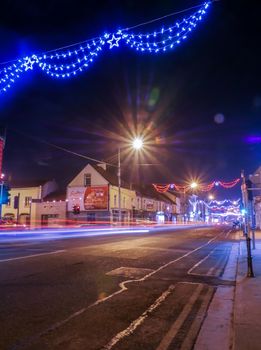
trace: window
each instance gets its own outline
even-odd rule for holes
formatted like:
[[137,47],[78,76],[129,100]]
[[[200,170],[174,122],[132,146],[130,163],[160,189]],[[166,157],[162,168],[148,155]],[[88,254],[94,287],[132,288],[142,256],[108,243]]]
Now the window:
[[25,197],[25,202],[24,200],[25,207],[30,207],[31,201],[32,201],[32,197]]
[[123,208],[125,208],[125,204],[126,200],[125,202],[125,197],[123,197]]
[[85,187],[90,186],[91,186],[91,174],[89,173],[85,174],[84,175],[84,185]]

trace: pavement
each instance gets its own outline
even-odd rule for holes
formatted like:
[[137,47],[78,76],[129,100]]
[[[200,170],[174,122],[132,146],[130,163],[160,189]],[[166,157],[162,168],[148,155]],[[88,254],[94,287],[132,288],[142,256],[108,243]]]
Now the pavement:
[[256,249],[252,250],[253,262],[253,268],[255,276],[254,278],[246,277],[247,270],[246,245],[243,238],[241,238],[237,273],[237,280],[235,292],[235,296],[234,317],[233,321],[234,327],[233,346],[233,350],[261,350],[261,272],[261,233],[260,231],[256,233]]
[[222,286],[218,287],[210,305],[204,322],[198,335],[194,348],[196,350],[261,350],[261,253],[261,231],[256,232],[255,250],[251,240],[251,244],[253,263],[254,277],[247,277],[247,254],[245,237],[238,231],[238,243],[234,243],[230,256],[222,277],[225,280],[236,280],[235,286]]

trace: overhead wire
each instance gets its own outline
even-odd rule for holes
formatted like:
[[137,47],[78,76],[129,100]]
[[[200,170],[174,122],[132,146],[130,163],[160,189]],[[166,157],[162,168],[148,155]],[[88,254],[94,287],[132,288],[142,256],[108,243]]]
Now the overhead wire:
[[108,166],[117,167],[117,165],[101,160],[84,155],[79,153],[57,145],[49,142],[45,140],[29,135],[21,131],[14,129],[11,130],[23,136],[38,142],[41,143],[45,144],[49,146],[63,151],[76,156],[92,161],[98,163],[102,163],[108,165]]

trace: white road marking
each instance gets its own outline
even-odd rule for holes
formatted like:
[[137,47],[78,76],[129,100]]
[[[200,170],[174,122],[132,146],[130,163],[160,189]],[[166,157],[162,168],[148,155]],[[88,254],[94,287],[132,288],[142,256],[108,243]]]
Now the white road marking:
[[162,302],[164,302],[166,298],[170,295],[175,288],[175,286],[171,285],[166,291],[162,293],[160,297],[138,318],[131,323],[126,329],[120,332],[110,340],[111,341],[102,348],[104,350],[109,350],[113,348],[120,340],[128,336],[134,332],[136,328],[140,326],[150,314],[151,312],[160,306]]
[[27,345],[38,339],[42,336],[49,332],[54,330],[65,324],[72,319],[82,314],[91,308],[102,303],[103,303],[117,295],[127,290],[126,284],[135,282],[135,283],[144,281],[145,280],[154,274],[158,272],[176,262],[181,260],[182,259],[203,248],[208,245],[215,240],[222,234],[223,234],[223,231],[202,245],[175,259],[163,265],[157,269],[146,275],[144,277],[137,280],[128,280],[120,283],[119,285],[120,289],[117,291],[102,299],[98,299],[93,303],[83,308],[72,314],[65,319],[61,321],[54,324],[47,329],[35,335],[35,336],[27,340],[29,341],[25,344]]
[[191,311],[193,306],[201,292],[203,288],[203,284],[199,284],[195,291],[194,292],[178,317],[164,337],[159,345],[156,350],[167,350],[173,339],[176,335],[187,317]]
[[216,272],[219,270],[219,274],[220,272],[220,268],[218,269],[216,268],[221,264],[219,263],[223,260],[223,256],[220,256],[217,260],[214,266],[209,269],[207,273],[207,276],[215,276],[220,275],[216,273],[212,273],[216,270],[214,269],[217,269]]
[[199,309],[185,338],[180,348],[180,350],[189,350],[193,349],[194,342],[197,337],[198,333],[205,318],[206,313],[208,309],[208,306],[211,300],[213,293],[213,288],[209,288]]
[[194,275],[205,276],[205,274],[196,273],[192,273],[193,270],[195,269],[205,261],[209,258],[209,257],[216,249],[215,247],[209,254],[195,264],[188,270],[187,274]]
[[24,256],[12,258],[4,259],[0,260],[0,263],[11,261],[18,260],[33,258],[35,257],[47,255],[57,254],[67,251],[65,250],[55,250],[57,251],[43,253],[35,254]]
[[[217,248],[214,248],[209,254],[199,261],[188,270],[187,274],[201,276],[213,276],[215,277],[216,275],[212,273],[217,266],[218,266],[219,262],[219,259],[218,261],[215,265],[208,270],[206,274],[202,273],[204,274],[199,273],[191,272],[195,269],[210,257]],[[232,231],[230,229],[226,235],[225,237],[227,238],[229,233]],[[220,232],[223,233],[225,233],[225,231]]]
[[230,233],[233,231],[231,230],[229,230],[225,237],[228,238]]

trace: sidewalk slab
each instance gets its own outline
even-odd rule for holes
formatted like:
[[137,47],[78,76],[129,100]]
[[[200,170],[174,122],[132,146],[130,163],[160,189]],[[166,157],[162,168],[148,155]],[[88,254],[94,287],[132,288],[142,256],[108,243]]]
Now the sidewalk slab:
[[253,262],[253,268],[255,276],[254,278],[250,278],[246,277],[247,271],[247,261],[246,244],[242,239],[241,246],[238,267],[236,291],[235,292],[234,321],[234,333],[233,350],[261,350],[261,239],[261,235],[257,233],[256,245],[256,249],[252,250]]
[[195,345],[193,350],[229,350],[231,342],[231,326],[233,311],[234,287],[218,287],[208,310],[207,316],[205,320],[201,329]]

